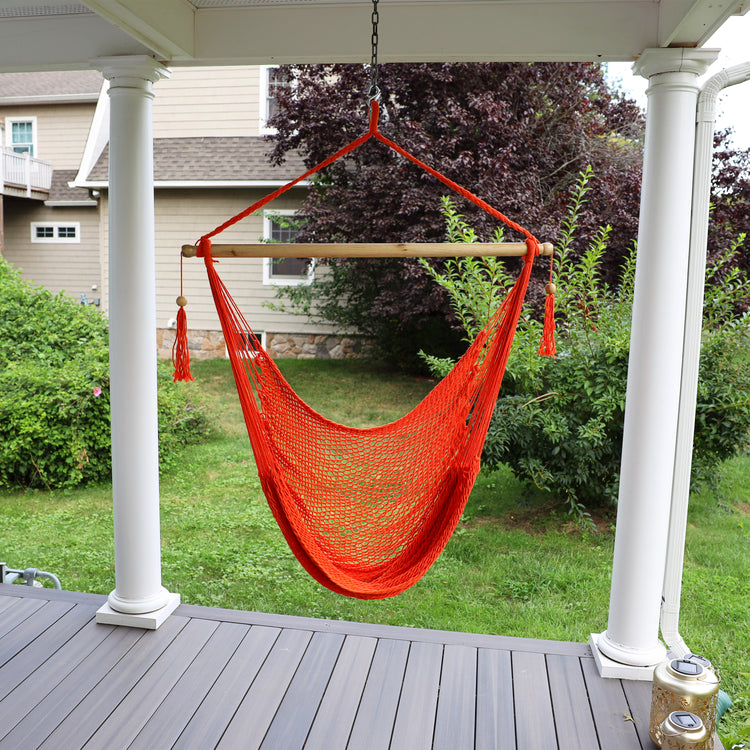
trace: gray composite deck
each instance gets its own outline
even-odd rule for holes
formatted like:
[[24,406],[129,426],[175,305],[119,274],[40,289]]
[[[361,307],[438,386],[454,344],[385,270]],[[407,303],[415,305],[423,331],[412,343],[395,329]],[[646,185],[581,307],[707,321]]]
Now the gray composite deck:
[[96,624],[93,618],[105,597],[0,584],[0,750],[142,749],[191,748],[347,750],[485,750],[633,750],[654,748],[647,735],[651,684],[600,679],[588,645],[309,619],[182,605],[157,632]]

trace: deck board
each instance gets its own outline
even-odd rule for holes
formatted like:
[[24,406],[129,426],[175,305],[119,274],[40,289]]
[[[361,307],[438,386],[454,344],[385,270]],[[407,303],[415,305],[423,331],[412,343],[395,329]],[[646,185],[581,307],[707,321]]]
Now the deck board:
[[281,633],[281,629],[262,626],[249,628],[247,632],[217,679],[208,686],[206,696],[193,716],[187,724],[174,745],[175,750],[203,750],[216,747],[224,734],[228,722],[235,714],[257,676],[273,646]]
[[433,750],[453,750],[457,748],[473,746],[475,731],[477,664],[477,649],[467,646],[447,645],[444,650],[442,670],[433,745]]
[[557,747],[554,718],[544,653],[514,653],[512,657],[517,743],[518,750],[538,750],[549,747]]
[[35,626],[27,629],[17,628],[19,640],[14,643],[12,639],[6,638],[0,639],[0,662],[0,701],[4,698],[24,680],[74,637],[91,618],[90,610],[74,605],[64,616],[60,618],[44,632],[39,634]]
[[3,611],[19,603],[16,597],[6,596],[0,595],[0,616],[2,615]]
[[475,740],[476,750],[516,750],[516,743],[512,665],[510,651],[479,648],[478,653],[477,676],[477,706]]
[[23,623],[29,618],[38,610],[43,608],[45,603],[43,601],[22,599],[16,602],[13,602],[3,614],[0,620],[0,639],[4,639],[16,628]]
[[231,720],[217,747],[226,750],[241,747],[247,750],[258,750],[281,703],[288,687],[302,660],[313,635],[310,631],[291,630],[282,631],[257,676]]
[[29,618],[30,622],[24,627],[17,626],[1,637],[3,645],[2,652],[2,661],[7,661],[28,644],[29,640],[45,633],[49,628],[75,606],[71,603],[57,602],[50,602],[36,610],[35,616]]
[[263,750],[554,750],[654,750],[647,736],[650,707],[650,684],[600,679],[589,647],[585,645],[285,616],[181,605],[157,632],[95,624],[94,614],[106,597],[13,585],[0,589],[0,750],[127,748],[131,750],[237,748]]
[[574,657],[559,655],[549,655],[546,660],[559,750],[579,750],[583,747],[596,747],[598,742],[594,719],[589,706],[588,695],[581,665],[581,660]]
[[390,746],[390,750],[430,750],[432,743],[442,661],[443,649],[439,644],[415,642],[411,644]]
[[389,749],[409,652],[409,643],[405,640],[379,639],[366,683],[363,690],[357,715],[346,750],[385,750]]
[[[68,676],[62,687],[61,705],[74,707],[62,720],[58,720],[56,728],[39,747],[49,750],[83,747],[123,700],[187,624],[186,618],[175,617],[169,620],[156,632],[136,629],[133,634],[123,633],[123,628],[115,628],[111,635]],[[130,658],[126,658],[137,643],[137,650]]]
[[356,636],[348,636],[345,641],[305,743],[306,750],[345,750],[352,730],[378,642],[373,638],[364,638]]
[[651,695],[652,687],[651,683],[629,681],[621,683],[623,688],[638,737],[644,749],[653,750],[654,746],[649,737],[649,728],[651,708]]
[[631,716],[621,682],[617,680],[602,680],[599,676],[593,659],[582,660],[582,667],[588,690],[590,703],[596,724],[599,741],[602,747],[639,746],[640,742],[635,727],[635,718]]
[[140,729],[129,746],[129,750],[152,750],[158,746],[172,747],[198,709],[206,694],[215,683],[247,633],[249,627],[230,623],[218,623],[204,647],[174,684],[168,694],[157,704],[153,713]]
[[202,650],[218,627],[218,623],[201,620],[190,620],[152,665],[117,704],[107,719],[85,744],[86,750],[105,750],[119,746],[127,748],[150,719],[158,706],[164,701],[180,678]]
[[[0,703],[0,747],[13,747],[13,740],[8,738],[8,734],[33,711],[38,712],[40,704],[47,715],[54,710],[56,703],[53,694],[58,691],[68,677],[88,655],[94,651],[112,632],[111,628],[99,628],[90,619],[63,648],[53,653],[48,653],[45,661],[34,670],[21,660],[15,665],[15,658],[10,664],[16,669],[10,682],[16,685]],[[17,730],[16,737],[23,730]]]
[[344,638],[341,634],[315,633],[289,686],[287,692],[261,745],[261,750],[275,750],[280,747],[289,750],[299,750],[303,747],[342,648]]
[[[102,721],[101,713],[90,714],[73,710],[85,703],[92,690],[107,676],[112,668],[141,637],[142,631],[122,633],[110,628],[102,631],[94,622],[81,629],[73,649],[65,649],[57,654],[27,680],[11,695],[21,703],[15,707],[9,700],[2,702],[21,719],[0,743],[3,750],[31,747],[42,747],[53,733],[67,741],[53,742],[48,747],[82,747],[89,735],[81,732],[92,719]],[[4,724],[6,717],[0,719]],[[11,722],[4,726],[13,726]]]

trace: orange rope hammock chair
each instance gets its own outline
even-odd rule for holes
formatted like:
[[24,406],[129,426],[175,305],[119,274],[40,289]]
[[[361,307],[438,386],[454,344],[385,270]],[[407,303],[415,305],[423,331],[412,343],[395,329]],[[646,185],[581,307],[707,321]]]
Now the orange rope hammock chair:
[[[460,519],[479,470],[481,451],[497,398],[539,243],[531,234],[480,199],[417,159],[378,131],[378,101],[372,100],[369,131],[285,186],[268,195],[200,239],[196,255],[203,257],[225,340],[263,491],[289,546],[305,569],[320,583],[337,593],[364,599],[383,598],[401,593],[421,578],[443,550]],[[453,369],[411,413],[389,424],[365,430],[342,426],[315,412],[294,393],[267,352],[263,348],[218,275],[209,239],[255,211],[301,181],[374,137],[526,237],[527,252],[521,273],[502,305]],[[174,354],[176,380],[192,380],[188,365],[184,300],[181,295]],[[542,354],[554,354],[551,288],[549,289]]]

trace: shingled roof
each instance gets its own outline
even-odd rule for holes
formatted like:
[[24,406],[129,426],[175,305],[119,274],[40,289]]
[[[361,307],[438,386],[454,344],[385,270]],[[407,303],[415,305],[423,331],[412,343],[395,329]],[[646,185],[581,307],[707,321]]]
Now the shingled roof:
[[[262,137],[186,137],[182,138],[163,138],[154,140],[154,181],[272,181],[285,182],[298,176],[306,170],[301,157],[290,153],[282,166],[273,166],[267,158],[272,146]],[[107,146],[87,177],[89,181],[99,182],[108,180],[108,167],[109,147]]]
[[83,188],[73,188],[69,187],[69,183],[75,179],[77,172],[74,170],[53,170],[50,191],[48,201],[53,202],[83,202],[87,203],[91,200],[88,189]]
[[0,102],[4,104],[15,102],[32,102],[41,103],[46,101],[53,102],[66,99],[96,100],[101,89],[103,81],[102,73],[95,70],[77,71],[19,72],[0,74]]

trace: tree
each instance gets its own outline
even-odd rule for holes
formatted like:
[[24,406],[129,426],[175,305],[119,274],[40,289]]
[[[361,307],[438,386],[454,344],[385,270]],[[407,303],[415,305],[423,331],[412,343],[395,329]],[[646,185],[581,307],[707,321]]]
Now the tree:
[[[384,111],[380,121],[381,131],[412,153],[530,229],[542,241],[559,239],[569,191],[581,170],[592,166],[594,175],[588,200],[578,220],[579,247],[587,247],[603,224],[611,227],[607,255],[601,262],[602,282],[617,286],[638,226],[642,148],[643,117],[636,104],[608,86],[601,65],[586,63],[385,64],[378,69]],[[440,201],[448,189],[377,142],[373,141],[333,164],[317,179],[304,204],[301,241],[441,241],[446,236]],[[456,323],[445,295],[413,261],[342,260],[331,263],[328,282],[294,290],[295,301],[316,308],[320,317],[372,337],[397,362],[421,348],[446,357],[459,343],[447,334]],[[290,66],[296,85],[279,95],[279,113],[270,123],[277,129],[270,158],[279,163],[290,150],[298,150],[312,167],[366,130],[369,71],[362,65]],[[738,236],[750,232],[750,152],[733,148],[729,131],[716,134],[708,255],[714,261]],[[461,198],[456,207],[483,240],[491,238],[496,220]],[[541,307],[542,271],[529,289],[533,307]],[[750,272],[750,252],[743,246],[736,259],[745,279]]]
[[[737,149],[732,145],[732,130],[724,130],[715,134],[711,192],[711,213],[709,226],[708,249],[708,261],[713,261],[741,235],[750,235],[750,150]],[[747,283],[747,278],[750,273],[750,243],[746,243],[749,247],[741,247],[734,262],[742,271],[743,280]],[[724,269],[712,283],[723,283],[728,269]]]
[[[603,220],[612,226],[611,246],[621,251],[611,264],[615,277],[628,241],[634,236],[638,213],[642,117],[635,103],[608,89],[601,66],[587,63],[567,64],[462,63],[458,64],[397,64],[379,66],[379,83],[382,94],[381,131],[421,159],[529,228],[541,240],[554,240],[564,214],[567,191],[581,169],[592,164],[598,182],[581,221],[580,236],[592,236]],[[448,188],[374,141],[333,164],[317,179],[304,204],[301,241],[443,241],[445,232],[440,200]],[[415,263],[404,261],[334,261],[330,286],[295,291],[296,297],[313,294],[323,317],[359,329],[381,341],[412,339],[408,348],[436,350],[436,341],[423,341],[425,328],[433,334],[451,318],[447,299]],[[311,167],[366,130],[369,71],[361,65],[290,66],[296,86],[280,94],[278,115],[269,123],[277,129],[271,159],[278,164],[290,150],[298,150]],[[461,198],[458,207],[482,238],[490,238],[496,226],[494,219]]]

